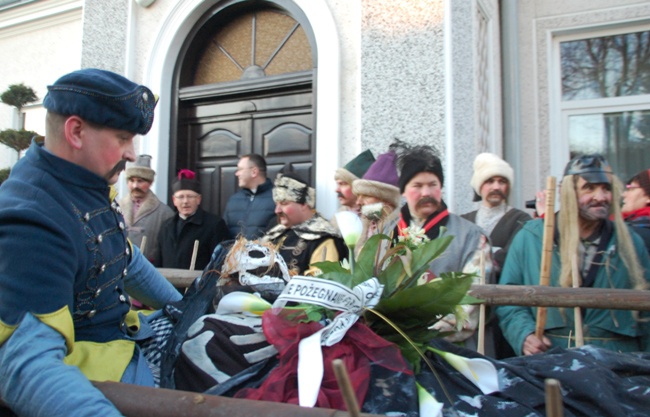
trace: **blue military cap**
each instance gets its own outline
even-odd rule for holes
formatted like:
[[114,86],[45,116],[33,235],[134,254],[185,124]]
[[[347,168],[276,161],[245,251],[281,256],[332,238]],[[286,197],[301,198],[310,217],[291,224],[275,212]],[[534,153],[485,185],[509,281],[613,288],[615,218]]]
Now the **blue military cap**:
[[82,69],[62,76],[52,85],[48,86],[48,91],[43,103],[44,107],[50,111],[65,115],[76,115],[84,119],[99,125],[145,135],[152,126],[157,99],[151,91],[145,86],[136,84],[118,74],[109,71],[98,69]]

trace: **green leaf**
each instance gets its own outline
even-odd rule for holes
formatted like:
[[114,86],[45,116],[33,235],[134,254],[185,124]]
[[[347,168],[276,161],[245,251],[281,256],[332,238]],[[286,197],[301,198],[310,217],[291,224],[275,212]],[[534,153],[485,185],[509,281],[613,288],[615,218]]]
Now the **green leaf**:
[[340,263],[338,262],[326,261],[321,262],[317,262],[310,265],[317,268],[324,274],[331,272],[350,274],[350,271],[342,267]]
[[413,259],[411,264],[411,268],[413,271],[413,275],[417,278],[427,271],[431,262],[442,254],[447,248],[453,239],[453,236],[443,236],[432,240],[422,245],[413,251]]
[[473,281],[473,276],[469,274],[459,274],[454,277],[442,277],[423,285],[402,290],[387,299],[383,299],[374,308],[397,322],[401,318],[422,320],[422,324],[435,322],[438,315],[444,315],[453,311],[454,306],[458,305],[466,294]]
[[334,271],[330,271],[322,274],[317,277],[320,278],[336,282],[344,285],[350,288],[354,288],[355,284],[353,282],[353,278],[349,271],[343,270],[346,272]]
[[377,234],[368,239],[364,244],[360,252],[356,258],[354,278],[355,285],[360,283],[372,277],[376,277],[375,270],[375,266],[380,262],[379,260],[381,249],[388,246],[391,240],[388,236],[381,234]]

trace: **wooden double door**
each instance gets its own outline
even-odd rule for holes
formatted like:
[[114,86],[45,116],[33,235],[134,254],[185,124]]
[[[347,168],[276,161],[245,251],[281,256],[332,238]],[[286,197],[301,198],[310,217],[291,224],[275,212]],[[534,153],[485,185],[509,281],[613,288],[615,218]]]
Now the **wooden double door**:
[[237,180],[235,176],[236,166],[241,155],[257,153],[263,156],[267,163],[267,176],[273,180],[286,163],[314,185],[315,140],[314,136],[313,95],[310,88],[306,91],[285,91],[253,95],[243,98],[228,98],[210,101],[199,99],[181,99],[179,111],[178,130],[175,152],[175,168],[170,175],[185,167],[197,172],[201,185],[203,208],[221,216],[230,196],[238,190]]

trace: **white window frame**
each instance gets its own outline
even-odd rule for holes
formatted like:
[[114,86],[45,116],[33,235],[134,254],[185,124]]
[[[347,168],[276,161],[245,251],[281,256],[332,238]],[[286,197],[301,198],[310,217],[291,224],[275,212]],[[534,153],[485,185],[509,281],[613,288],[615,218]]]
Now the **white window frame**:
[[551,172],[561,175],[569,157],[569,118],[576,115],[597,114],[641,110],[650,110],[650,94],[619,97],[613,97],[583,100],[562,100],[561,67],[560,44],[563,42],[631,33],[650,30],[650,18],[646,21],[610,24],[585,28],[574,28],[551,33],[551,55],[549,71],[550,86],[549,90],[550,94],[550,131],[552,140],[551,147]]

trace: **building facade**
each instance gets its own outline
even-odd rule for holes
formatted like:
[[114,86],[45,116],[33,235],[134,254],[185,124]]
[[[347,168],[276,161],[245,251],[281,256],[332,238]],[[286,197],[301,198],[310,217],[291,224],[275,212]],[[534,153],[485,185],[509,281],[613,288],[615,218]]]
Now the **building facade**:
[[[219,214],[236,185],[234,174],[239,154],[255,152],[265,155],[272,175],[287,162],[310,177],[317,190],[317,208],[328,216],[336,210],[334,171],[365,148],[381,154],[395,138],[414,144],[433,144],[441,153],[445,170],[445,200],[458,214],[472,209],[471,168],[475,154],[488,151],[502,155],[516,170],[511,203],[519,208],[545,184],[547,175],[560,176],[572,152],[604,152],[623,179],[650,164],[650,5],[647,1],[557,0],[163,0],[0,0],[0,51],[6,64],[0,67],[0,91],[20,81],[36,90],[40,100],[24,109],[26,128],[43,134],[42,100],[48,84],[64,73],[78,68],[97,67],[115,71],[146,85],[160,96],[153,129],[137,141],[137,152],[151,154],[158,175],[153,190],[164,200],[168,195],[168,186],[179,168],[191,168],[199,173],[205,194],[204,207]],[[13,109],[0,103],[0,128],[13,127],[18,119]],[[11,165],[17,159],[13,150],[0,151],[0,168]]]

